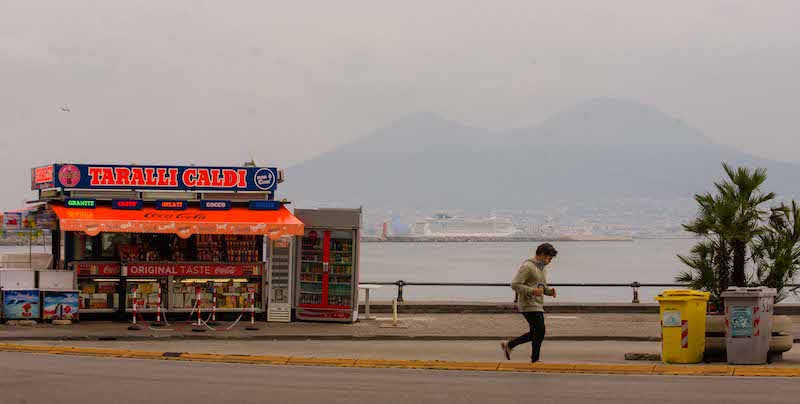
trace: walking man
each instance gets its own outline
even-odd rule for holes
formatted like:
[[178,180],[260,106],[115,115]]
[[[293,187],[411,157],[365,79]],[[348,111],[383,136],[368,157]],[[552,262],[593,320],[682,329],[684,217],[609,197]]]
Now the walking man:
[[533,364],[540,360],[540,350],[545,334],[544,309],[544,294],[556,298],[556,289],[547,287],[546,272],[545,268],[557,254],[556,250],[550,243],[544,243],[537,247],[535,256],[525,261],[512,282],[512,288],[518,295],[518,308],[525,318],[529,325],[529,332],[511,341],[501,341],[501,347],[506,358],[510,360],[511,351],[517,346],[528,342],[532,343],[531,359]]

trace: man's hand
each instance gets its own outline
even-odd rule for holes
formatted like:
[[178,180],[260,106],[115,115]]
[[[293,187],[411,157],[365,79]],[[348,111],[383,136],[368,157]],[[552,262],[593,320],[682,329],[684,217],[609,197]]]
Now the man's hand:
[[555,298],[556,298],[556,290],[555,288],[551,288],[552,293],[552,297]]
[[533,296],[541,296],[544,294],[544,290],[541,288],[536,288],[535,290],[534,288],[532,292]]

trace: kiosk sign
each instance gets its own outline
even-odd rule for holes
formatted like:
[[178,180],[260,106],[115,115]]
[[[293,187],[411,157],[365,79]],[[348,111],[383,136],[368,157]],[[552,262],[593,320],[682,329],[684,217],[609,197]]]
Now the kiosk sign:
[[221,200],[200,200],[200,208],[203,210],[229,210],[233,207],[231,201]]
[[96,200],[92,199],[72,199],[70,198],[65,200],[65,206],[69,208],[75,208],[94,209],[96,206]]
[[32,169],[32,179],[31,184],[32,190],[52,188],[55,186],[54,167],[52,164],[47,166],[39,167]]
[[242,191],[274,191],[281,180],[280,172],[277,168],[255,167],[210,167],[188,166],[139,166],[76,164],[56,164],[32,169],[31,189],[36,190],[48,188],[89,189],[186,190]]
[[142,200],[127,200],[114,199],[112,202],[112,209],[129,210],[143,210],[144,205]]
[[161,200],[155,202],[155,208],[158,210],[186,210],[188,207],[188,201],[178,200]]

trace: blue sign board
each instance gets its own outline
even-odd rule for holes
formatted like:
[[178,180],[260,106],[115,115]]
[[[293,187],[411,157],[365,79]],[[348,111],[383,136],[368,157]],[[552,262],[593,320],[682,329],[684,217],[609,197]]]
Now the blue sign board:
[[232,206],[231,201],[219,200],[200,200],[200,208],[203,210],[230,210]]
[[51,187],[69,189],[126,189],[149,190],[204,190],[227,191],[274,191],[283,178],[277,168],[255,167],[209,167],[187,166],[135,166],[113,165],[62,164],[33,168],[31,172],[32,177],[31,184],[33,190]]
[[731,333],[733,338],[746,337],[752,337],[754,328],[752,307],[734,307],[730,309],[730,319]]
[[4,302],[3,307],[3,313],[6,320],[12,320],[20,319],[25,320],[40,319],[40,295],[39,290],[3,290],[3,297]]
[[144,205],[142,200],[125,200],[114,199],[112,202],[112,209],[129,210],[143,210]]
[[249,210],[278,210],[281,206],[281,202],[272,200],[259,200],[255,201],[249,201]]
[[155,208],[158,210],[186,210],[188,207],[188,201],[176,200],[160,200],[155,202]]

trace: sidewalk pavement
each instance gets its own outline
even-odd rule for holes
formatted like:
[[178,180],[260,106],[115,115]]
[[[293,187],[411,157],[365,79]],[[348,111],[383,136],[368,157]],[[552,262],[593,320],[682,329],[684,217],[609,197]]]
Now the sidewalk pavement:
[[[67,326],[44,324],[33,326],[0,325],[0,340],[141,340],[186,339],[289,340],[296,339],[341,340],[496,340],[517,336],[527,332],[528,325],[520,314],[408,314],[399,316],[400,323],[408,328],[393,328],[384,326],[391,323],[391,317],[380,313],[376,320],[362,321],[352,324],[300,322],[288,323],[275,323],[257,322],[258,331],[244,330],[249,323],[242,322],[229,331],[222,331],[232,323],[224,323],[216,328],[220,331],[192,332],[193,325],[183,323],[162,329],[150,328],[143,322],[141,331],[128,331],[129,324],[96,321],[78,323]],[[578,341],[660,341],[660,335],[658,314],[608,314],[577,313],[573,314],[547,314],[547,340]],[[793,323],[793,335],[800,338],[800,316],[791,316]]]

